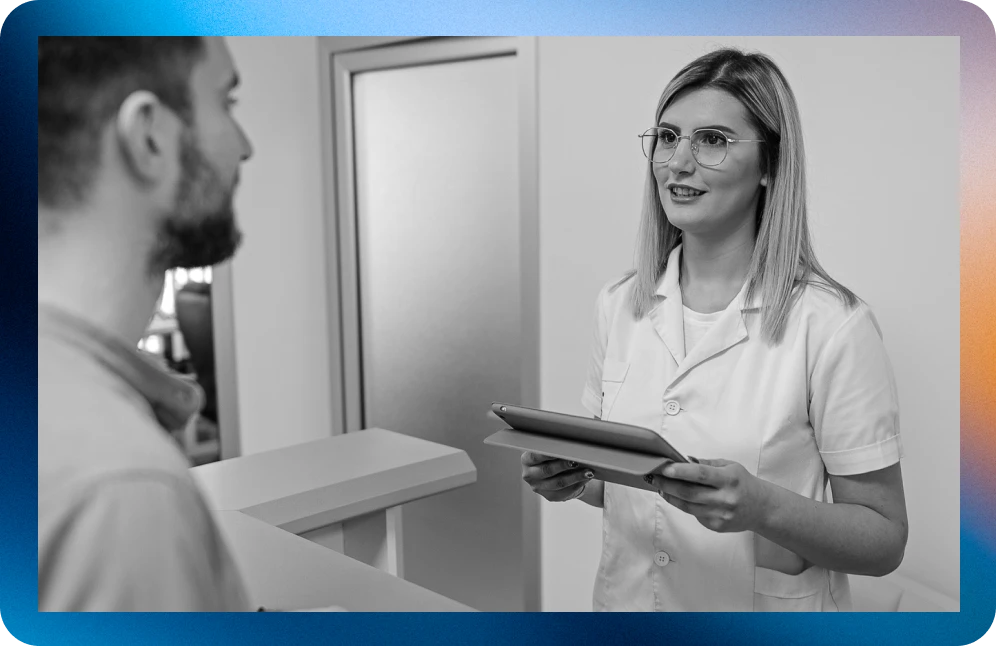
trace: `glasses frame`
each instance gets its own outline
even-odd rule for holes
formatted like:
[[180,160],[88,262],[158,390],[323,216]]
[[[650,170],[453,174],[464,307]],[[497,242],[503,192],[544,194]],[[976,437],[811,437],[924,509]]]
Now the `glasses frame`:
[[[688,138],[693,158],[698,165],[705,167],[714,167],[723,163],[728,156],[729,148],[729,143],[765,143],[765,140],[745,139],[732,138],[721,130],[710,128],[700,128],[687,135],[680,135],[669,128],[658,126],[649,128],[637,137],[641,140],[641,150],[646,158],[653,164],[667,164],[672,160],[682,140]],[[723,137],[727,143],[723,159],[714,164],[705,164],[700,161],[697,156],[697,148],[691,143],[691,138],[695,135],[702,132],[716,133]],[[661,161],[656,161],[647,155],[642,142],[644,137],[650,136],[659,137],[659,131],[668,131],[678,137],[671,155],[668,159]]]

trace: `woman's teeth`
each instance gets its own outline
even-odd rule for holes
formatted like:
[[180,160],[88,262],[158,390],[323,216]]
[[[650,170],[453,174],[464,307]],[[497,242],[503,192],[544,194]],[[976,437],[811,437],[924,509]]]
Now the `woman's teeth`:
[[688,188],[682,187],[673,187],[669,190],[675,195],[681,197],[690,197],[700,195],[704,193],[704,191],[700,191]]

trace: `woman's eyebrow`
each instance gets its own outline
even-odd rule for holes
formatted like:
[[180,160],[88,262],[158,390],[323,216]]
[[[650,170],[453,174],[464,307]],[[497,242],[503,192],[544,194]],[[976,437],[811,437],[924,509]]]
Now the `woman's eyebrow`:
[[[698,128],[694,130],[709,129],[718,130],[731,135],[737,135],[736,131],[726,126],[717,124],[718,125],[712,125],[702,126]],[[665,122],[659,122],[658,127],[668,128],[680,135],[681,133],[681,129],[675,125]]]

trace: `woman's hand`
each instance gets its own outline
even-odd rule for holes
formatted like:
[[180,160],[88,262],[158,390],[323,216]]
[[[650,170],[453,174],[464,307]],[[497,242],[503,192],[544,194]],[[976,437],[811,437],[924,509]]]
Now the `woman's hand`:
[[741,464],[727,460],[716,459],[712,460],[699,460],[699,464],[687,463],[668,463],[662,470],[663,475],[647,475],[648,481],[669,504],[694,516],[704,526],[716,532],[730,532],[753,531],[762,523],[768,508],[768,483],[752,475]]
[[593,476],[593,472],[575,462],[564,460],[530,452],[524,452],[521,459],[522,467],[522,478],[535,492],[551,502],[558,502],[571,500],[580,496],[585,486]]

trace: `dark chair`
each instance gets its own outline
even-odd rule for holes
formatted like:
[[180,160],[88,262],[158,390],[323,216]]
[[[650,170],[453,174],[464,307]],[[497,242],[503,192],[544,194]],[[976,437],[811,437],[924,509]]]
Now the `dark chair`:
[[177,323],[190,354],[190,359],[198,382],[205,392],[206,401],[200,415],[217,424],[217,397],[214,354],[211,296],[211,285],[191,282],[186,284],[177,292],[175,302]]

